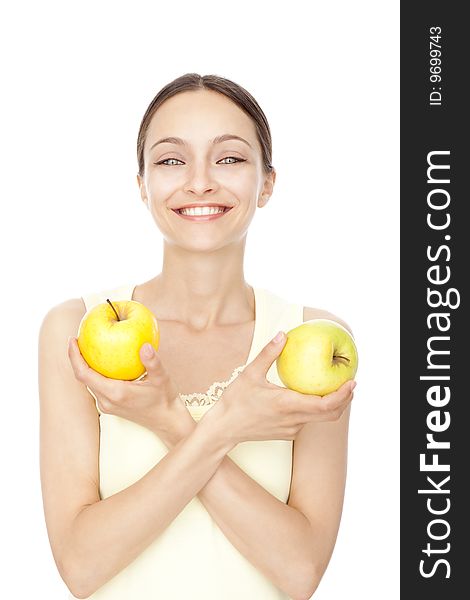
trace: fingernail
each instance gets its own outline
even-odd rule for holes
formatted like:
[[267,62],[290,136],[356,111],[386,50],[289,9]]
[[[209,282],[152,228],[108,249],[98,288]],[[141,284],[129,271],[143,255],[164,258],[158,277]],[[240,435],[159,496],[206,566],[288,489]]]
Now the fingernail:
[[355,382],[352,382],[350,390],[352,392],[356,386],[358,384],[354,381]]
[[273,339],[273,340],[275,343],[279,343],[283,338],[283,331],[279,331]]
[[145,357],[149,358],[153,356],[153,347],[150,343],[146,343],[143,347],[143,353]]

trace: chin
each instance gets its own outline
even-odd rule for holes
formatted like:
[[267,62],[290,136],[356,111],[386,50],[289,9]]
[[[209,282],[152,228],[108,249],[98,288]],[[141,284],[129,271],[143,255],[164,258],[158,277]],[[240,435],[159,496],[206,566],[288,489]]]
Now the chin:
[[208,237],[194,235],[190,240],[186,239],[184,240],[166,239],[172,246],[178,246],[184,250],[195,253],[207,253],[219,251],[227,247],[242,243],[244,240],[243,236],[238,236],[235,238],[231,237],[229,238],[215,235],[209,238]]

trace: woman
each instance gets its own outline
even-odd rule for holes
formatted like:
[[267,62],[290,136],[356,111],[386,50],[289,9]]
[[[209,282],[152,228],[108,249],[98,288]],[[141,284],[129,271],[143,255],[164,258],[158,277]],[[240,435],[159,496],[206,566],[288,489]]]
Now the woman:
[[[264,207],[272,193],[276,175],[271,163],[271,136],[265,116],[253,97],[236,83],[220,77],[186,74],[164,87],[151,102],[142,121],[138,138],[138,183],[142,200],[165,238],[162,273],[139,285],[126,285],[64,302],[52,308],[43,319],[39,337],[39,381],[41,412],[41,473],[45,516],[53,555],[60,573],[72,594],[77,598],[122,599],[306,599],[313,594],[329,562],[340,522],[345,482],[349,407],[355,382],[349,381],[325,398],[300,394],[284,387],[277,376],[275,361],[286,341],[285,331],[311,318],[327,317],[347,326],[342,320],[323,310],[294,304],[244,281],[243,262],[247,231],[256,209]],[[79,323],[87,309],[109,298],[138,300],[156,315],[161,333],[159,351],[147,356],[143,345],[139,353],[147,372],[144,378],[131,382],[108,379],[89,368],[81,356],[76,339]]]

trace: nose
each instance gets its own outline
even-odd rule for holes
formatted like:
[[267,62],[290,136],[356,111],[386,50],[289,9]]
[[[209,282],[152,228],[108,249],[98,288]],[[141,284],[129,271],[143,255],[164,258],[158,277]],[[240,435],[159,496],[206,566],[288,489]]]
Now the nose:
[[184,187],[184,192],[200,195],[214,191],[217,187],[217,183],[213,178],[210,167],[207,163],[202,163],[202,162],[193,165],[189,172],[187,180]]

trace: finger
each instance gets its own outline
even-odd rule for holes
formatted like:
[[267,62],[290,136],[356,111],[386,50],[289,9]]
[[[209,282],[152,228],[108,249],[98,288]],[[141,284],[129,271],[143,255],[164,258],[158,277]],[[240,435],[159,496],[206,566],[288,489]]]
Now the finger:
[[76,338],[70,336],[68,339],[68,344],[67,349],[68,355],[72,368],[77,379],[81,379],[86,376],[86,372],[89,366],[84,359],[78,347],[77,343]]
[[124,383],[119,380],[113,379],[102,375],[90,367],[83,357],[80,351],[76,337],[70,337],[68,345],[68,353],[76,378],[87,386],[91,387],[94,391],[110,399],[118,399],[120,386]]
[[[250,371],[254,371],[260,376],[265,377],[269,369],[284,347],[287,339],[285,332],[281,331],[267,344],[266,344],[257,356],[246,368]],[[279,339],[275,338],[279,335]]]
[[333,392],[322,397],[323,402],[326,410],[335,410],[348,402],[350,397],[352,398],[352,392],[356,384],[356,382],[349,380],[342,384],[339,388]]
[[288,403],[290,401],[293,410],[309,414],[313,413],[328,413],[333,412],[345,407],[352,399],[353,395],[352,391],[355,386],[355,382],[347,381],[335,391],[324,396],[304,394],[290,390]]
[[147,371],[145,379],[154,381],[163,379],[168,375],[161,360],[154,347],[149,343],[145,343],[140,348],[139,352],[140,358]]

